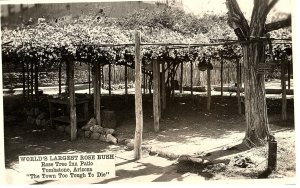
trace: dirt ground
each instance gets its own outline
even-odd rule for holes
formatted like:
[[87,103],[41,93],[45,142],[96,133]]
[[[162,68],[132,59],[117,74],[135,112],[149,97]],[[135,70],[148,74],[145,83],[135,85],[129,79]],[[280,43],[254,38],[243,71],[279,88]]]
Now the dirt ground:
[[[162,117],[159,134],[153,131],[152,100],[150,94],[143,97],[144,120],[143,143],[143,158],[138,161],[133,161],[133,151],[125,145],[114,145],[86,138],[81,138],[71,142],[68,135],[49,127],[41,127],[33,130],[27,127],[25,117],[20,116],[21,112],[7,112],[4,117],[5,155],[6,176],[9,183],[44,184],[75,183],[105,183],[128,182],[167,182],[174,181],[199,182],[207,180],[221,180],[258,179],[267,166],[268,146],[250,149],[240,146],[245,133],[245,121],[244,114],[238,115],[235,97],[223,96],[212,96],[212,111],[206,111],[206,97],[198,95],[193,98],[189,95],[177,96],[174,101],[169,100],[167,108]],[[116,177],[111,179],[97,180],[56,181],[46,181],[42,182],[32,181],[26,181],[22,179],[18,171],[18,155],[26,155],[80,153],[112,152],[116,154]],[[270,174],[268,178],[274,179],[289,180],[285,183],[294,183],[296,170],[294,116],[293,98],[288,98],[288,118],[286,122],[281,121],[281,100],[277,98],[267,98],[270,128],[278,143],[277,169]],[[124,96],[113,95],[113,97],[103,96],[100,104],[116,112],[118,125],[116,129],[118,138],[134,138],[135,123],[134,108],[134,96],[130,94],[128,105],[124,101]],[[183,155],[201,156],[210,161],[216,162],[212,165],[198,166],[194,164],[181,163],[178,158]],[[246,158],[250,160],[248,167],[244,168],[237,166],[238,161]],[[4,97],[4,102],[9,99]]]

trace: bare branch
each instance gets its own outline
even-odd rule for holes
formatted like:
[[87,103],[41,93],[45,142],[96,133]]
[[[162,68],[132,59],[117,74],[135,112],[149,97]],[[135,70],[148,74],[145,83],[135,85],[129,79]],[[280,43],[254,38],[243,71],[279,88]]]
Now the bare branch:
[[275,5],[278,1],[279,0],[271,0],[271,1],[268,5],[268,6],[266,10],[266,16],[270,11]]
[[229,19],[233,26],[241,28],[241,29],[245,35],[248,35],[250,30],[249,25],[242,12],[236,0],[226,0],[226,4],[228,11],[229,15]]
[[291,15],[289,15],[288,18],[287,18],[283,20],[278,21],[271,23],[265,25],[265,31],[266,33],[272,31],[277,30],[282,28],[291,26]]

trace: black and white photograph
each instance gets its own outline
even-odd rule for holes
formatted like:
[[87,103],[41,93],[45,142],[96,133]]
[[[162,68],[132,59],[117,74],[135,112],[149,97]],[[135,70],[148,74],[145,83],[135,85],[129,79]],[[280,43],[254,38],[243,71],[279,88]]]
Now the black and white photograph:
[[219,182],[234,183],[241,180],[250,182],[275,183],[279,185],[296,185],[296,144],[294,92],[296,88],[294,80],[295,62],[294,21],[295,0],[208,0],[82,1],[34,1],[0,1],[1,11],[1,56],[0,99],[1,141],[2,179],[7,185],[58,184],[102,184],[125,183],[195,183],[199,185]]

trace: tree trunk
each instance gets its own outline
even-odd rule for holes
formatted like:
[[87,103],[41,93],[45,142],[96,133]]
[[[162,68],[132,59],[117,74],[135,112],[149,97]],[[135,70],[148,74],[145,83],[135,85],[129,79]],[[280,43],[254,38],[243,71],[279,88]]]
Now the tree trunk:
[[257,64],[264,61],[264,53],[265,49],[263,43],[255,42],[257,43],[251,43],[247,45],[242,46],[243,49],[245,81],[245,113],[247,126],[246,130],[246,134],[244,139],[244,143],[251,147],[262,145],[266,144],[266,139],[269,134],[269,129],[267,113],[267,109],[265,95],[264,74],[257,74]]
[[244,41],[246,40],[250,43],[241,44],[243,52],[244,66],[245,109],[246,123],[247,123],[246,134],[244,139],[244,143],[252,147],[255,146],[264,145],[270,133],[268,122],[267,109],[265,94],[264,74],[258,74],[258,63],[265,63],[265,45],[263,41],[258,39],[266,37],[266,33],[275,30],[292,25],[291,24],[291,16],[284,20],[266,24],[266,20],[269,13],[277,2],[277,0],[254,0],[254,5],[249,25],[236,0],[226,0],[226,4],[228,11],[228,16],[230,25],[235,31],[239,40]]

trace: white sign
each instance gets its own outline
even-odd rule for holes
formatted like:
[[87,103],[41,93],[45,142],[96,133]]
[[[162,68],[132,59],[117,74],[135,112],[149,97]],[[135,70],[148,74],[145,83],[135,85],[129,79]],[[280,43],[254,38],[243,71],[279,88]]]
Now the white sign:
[[115,154],[88,153],[86,154],[69,154],[47,155],[37,155],[23,156],[19,156],[19,160],[20,170],[27,178],[34,180],[53,180],[57,179],[90,178],[110,178],[115,177]]

